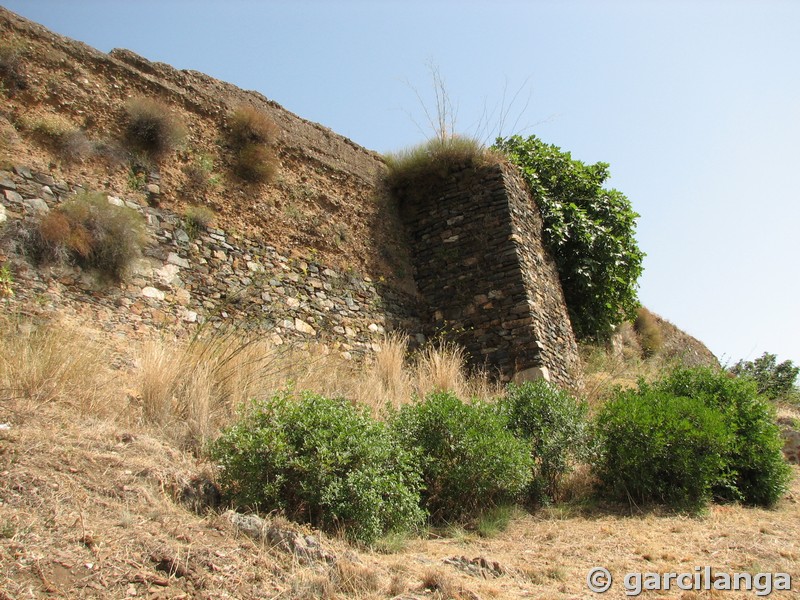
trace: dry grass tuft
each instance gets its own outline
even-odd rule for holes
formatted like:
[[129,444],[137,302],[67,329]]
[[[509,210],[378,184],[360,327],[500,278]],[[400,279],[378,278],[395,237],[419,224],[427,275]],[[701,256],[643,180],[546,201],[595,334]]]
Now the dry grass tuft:
[[386,162],[388,167],[387,180],[390,189],[397,190],[413,186],[420,186],[424,187],[433,182],[444,178],[454,170],[467,167],[478,168],[501,163],[504,159],[501,155],[490,149],[474,138],[455,135],[450,136],[436,137],[425,143],[386,156]]
[[147,234],[144,219],[138,212],[125,206],[111,205],[103,193],[87,193],[76,195],[43,217],[29,233],[27,241],[28,251],[38,262],[60,262],[70,258],[82,266],[96,269],[100,274],[114,280],[121,280],[131,262],[140,255],[147,242]]
[[233,168],[236,175],[245,181],[253,183],[265,183],[273,180],[277,172],[277,157],[272,149],[278,137],[278,127],[266,114],[251,106],[241,106],[232,113],[228,120],[229,130],[228,134],[230,142],[236,154]]
[[277,139],[279,131],[277,126],[271,118],[261,111],[251,106],[243,105],[234,110],[228,120],[230,141],[234,147],[239,148],[252,144],[273,145]]
[[24,415],[42,406],[56,403],[65,405],[84,414],[113,414],[121,409],[120,403],[113,400],[109,363],[104,346],[83,332],[65,323],[33,323],[13,316],[0,318],[0,397],[16,405],[19,412]]
[[241,337],[237,333],[204,332],[187,344],[176,347],[161,341],[148,342],[143,347],[139,361],[139,390],[142,406],[142,415],[145,421],[160,426],[174,440],[191,447],[198,447],[229,422],[238,407],[250,399],[261,397],[272,392],[274,377],[279,371],[277,365],[278,353],[266,343],[254,337]]
[[161,102],[150,98],[140,97],[129,100],[125,107],[127,118],[125,137],[128,144],[133,150],[145,153],[153,157],[159,157],[168,153],[186,137],[186,129],[179,119],[173,115],[169,107]]
[[272,149],[262,145],[254,144],[247,144],[238,150],[234,166],[234,171],[236,175],[246,182],[255,183],[266,183],[273,180],[277,172],[277,160]]
[[663,346],[663,338],[661,330],[654,315],[646,307],[640,307],[634,322],[634,330],[636,331],[644,356],[649,357],[653,356],[659,352]]
[[428,568],[422,575],[422,590],[433,593],[435,598],[443,600],[465,600],[471,597],[454,580],[452,576],[440,569],[436,568]]
[[358,597],[380,590],[381,586],[381,580],[375,569],[349,560],[343,560],[339,559],[334,565],[331,572],[331,580],[337,591],[341,593]]
[[13,96],[16,92],[27,88],[27,84],[23,67],[23,51],[21,45],[10,43],[1,43],[0,48],[0,86],[8,95]]

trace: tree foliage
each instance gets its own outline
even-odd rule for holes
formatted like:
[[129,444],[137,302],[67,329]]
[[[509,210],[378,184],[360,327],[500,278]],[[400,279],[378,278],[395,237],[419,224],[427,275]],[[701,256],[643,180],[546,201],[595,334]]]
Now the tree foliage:
[[536,137],[513,136],[508,138],[498,138],[494,147],[503,152],[519,167],[538,203],[543,217],[545,242],[555,259],[574,331],[579,338],[607,338],[617,324],[635,317],[639,304],[637,298],[637,281],[642,271],[643,252],[639,248],[634,235],[637,215],[625,195],[615,189],[605,189],[603,185],[609,176],[609,164],[599,162],[591,166],[576,160],[556,146],[547,144]]
[[793,391],[795,382],[800,371],[800,367],[794,365],[792,361],[788,360],[778,364],[776,354],[766,353],[753,361],[746,361],[740,360],[730,370],[734,375],[748,377],[755,380],[760,393],[771,399],[775,399],[787,395]]

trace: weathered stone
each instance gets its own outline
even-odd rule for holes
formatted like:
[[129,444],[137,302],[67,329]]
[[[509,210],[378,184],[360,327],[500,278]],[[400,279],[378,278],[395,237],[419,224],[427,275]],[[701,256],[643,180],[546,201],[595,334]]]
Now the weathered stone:
[[159,300],[165,300],[165,293],[158,289],[151,286],[146,286],[141,291],[141,295],[145,297],[154,299]]
[[29,198],[22,201],[23,206],[28,211],[41,214],[48,213],[50,209],[46,202],[40,198]]
[[188,260],[181,258],[178,254],[174,253],[169,253],[167,258],[167,262],[173,265],[184,268],[190,268],[190,264]]
[[23,202],[23,198],[20,194],[12,190],[8,189],[4,191],[4,195],[7,201],[20,204]]
[[120,207],[124,207],[125,205],[124,201],[121,199],[117,197],[109,195],[108,197],[107,195],[108,202],[113,205]]
[[540,379],[544,379],[546,381],[551,381],[550,373],[547,367],[531,367],[533,368],[526,369],[515,374],[513,379],[514,383],[519,384]]
[[33,180],[40,184],[50,186],[55,185],[55,181],[52,176],[46,173],[38,172],[33,175]]
[[294,328],[298,331],[307,335],[314,336],[316,335],[316,330],[310,325],[306,322],[298,318],[294,318]]
[[180,317],[184,322],[193,323],[197,322],[198,318],[197,312],[186,309],[184,309],[179,312]]
[[5,222],[7,219],[6,210],[4,205],[0,204],[0,224]]

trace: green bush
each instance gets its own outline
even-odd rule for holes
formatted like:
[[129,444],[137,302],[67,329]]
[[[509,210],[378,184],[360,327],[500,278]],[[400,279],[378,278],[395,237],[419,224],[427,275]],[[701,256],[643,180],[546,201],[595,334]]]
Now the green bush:
[[164,103],[148,98],[136,98],[128,101],[126,105],[127,122],[125,132],[126,141],[133,150],[144,153],[152,157],[159,157],[171,151],[186,136],[185,128]]
[[507,417],[509,429],[518,437],[527,441],[533,462],[533,478],[528,490],[530,500],[537,502],[558,501],[561,481],[571,470],[576,461],[586,458],[588,445],[587,405],[542,379],[518,386],[513,384],[509,385],[504,396],[497,405]]
[[753,505],[772,506],[787,490],[791,472],[783,457],[780,431],[776,424],[774,407],[758,395],[756,383],[746,378],[736,378],[720,369],[703,368],[677,369],[655,384],[655,388],[666,393],[688,397],[699,400],[721,412],[733,437],[733,442],[726,455],[729,470],[728,485],[716,491],[721,498],[740,501]]
[[596,418],[595,431],[600,451],[594,470],[601,483],[601,493],[613,499],[622,501],[645,502],[662,502],[681,508],[699,508],[712,498],[714,489],[725,484],[726,456],[732,442],[731,435],[720,412],[705,405],[702,400],[675,396],[666,392],[643,388],[637,391],[620,392],[603,406]]
[[638,215],[625,195],[614,189],[605,189],[603,185],[609,176],[609,165],[605,163],[585,164],[553,145],[546,144],[534,136],[524,139],[518,135],[505,139],[499,138],[493,147],[504,153],[519,167],[535,198],[542,215],[545,241],[555,260],[575,335],[582,339],[607,339],[618,325],[633,318],[639,305],[636,293],[644,255],[639,248],[634,235]]
[[77,195],[44,216],[30,233],[29,250],[36,261],[52,261],[71,260],[83,267],[94,268],[104,275],[115,280],[120,280],[131,261],[140,256],[147,239],[144,218],[140,213],[130,208],[109,203],[104,193],[86,193]]
[[350,539],[371,543],[387,532],[415,527],[424,517],[419,505],[420,476],[412,455],[401,447],[387,427],[344,400],[304,394],[298,399],[284,393],[262,402],[255,402],[236,424],[226,429],[211,446],[210,453],[220,466],[220,483],[224,494],[238,505],[263,511],[282,510],[290,517],[330,530],[342,528]]
[[421,462],[424,485],[422,494],[423,504],[435,522],[457,521],[476,516],[485,510],[517,499],[530,482],[533,464],[527,444],[509,432],[507,418],[491,404],[477,401],[467,405],[450,392],[437,392],[429,395],[423,400],[402,407],[392,419],[392,425],[405,447],[415,453]]

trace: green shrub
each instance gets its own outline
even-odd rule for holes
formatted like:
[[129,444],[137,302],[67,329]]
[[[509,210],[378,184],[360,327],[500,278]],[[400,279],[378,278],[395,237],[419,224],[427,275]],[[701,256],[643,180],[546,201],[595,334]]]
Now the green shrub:
[[482,511],[519,498],[531,479],[532,462],[527,444],[509,432],[507,418],[492,405],[479,401],[467,404],[448,391],[429,394],[424,400],[402,407],[392,419],[392,425],[405,447],[414,452],[421,461],[424,485],[422,496],[424,506],[435,522],[454,521],[476,516]]
[[795,382],[800,372],[800,367],[794,365],[790,359],[777,364],[777,355],[765,352],[762,356],[752,361],[739,360],[730,370],[734,375],[752,378],[757,384],[758,392],[773,400],[786,396],[790,396],[795,390]]
[[395,191],[411,186],[427,186],[431,181],[444,179],[451,171],[459,168],[484,166],[499,162],[498,156],[473,138],[454,135],[443,137],[436,137],[423,144],[385,156],[388,168],[387,181],[389,188]]
[[666,393],[684,396],[699,400],[721,412],[728,428],[733,437],[733,442],[727,453],[729,476],[728,485],[715,491],[722,498],[742,501],[748,504],[767,506],[773,505],[787,490],[791,472],[783,457],[780,431],[776,424],[774,407],[758,395],[755,382],[746,378],[735,378],[721,369],[701,368],[687,369],[677,369],[655,384],[655,388]]
[[126,141],[133,150],[144,153],[152,157],[159,157],[171,151],[185,136],[185,128],[177,118],[173,115],[168,107],[159,101],[147,98],[136,98],[128,101],[126,105],[127,120],[125,132]]
[[663,345],[663,338],[661,330],[655,317],[649,310],[644,307],[639,307],[636,318],[634,322],[634,329],[637,333],[639,342],[645,357],[650,357],[658,353],[661,349]]
[[274,178],[277,171],[275,156],[271,149],[265,146],[257,144],[247,144],[237,151],[234,167],[235,174],[243,180],[252,183],[266,183],[270,181]]
[[515,435],[527,442],[533,462],[533,478],[529,488],[529,498],[536,502],[558,501],[560,484],[564,475],[570,472],[575,462],[586,457],[588,444],[587,417],[587,405],[542,379],[518,386],[510,384],[498,405],[508,418],[508,426]]
[[387,427],[344,400],[304,394],[298,400],[284,393],[253,405],[236,424],[226,429],[211,446],[210,453],[220,466],[220,483],[224,494],[238,505],[264,511],[283,510],[291,517],[330,530],[342,527],[349,538],[371,543],[387,532],[415,527],[424,518],[419,506],[420,476],[412,455],[399,445]]
[[53,261],[72,260],[81,266],[97,269],[101,274],[116,280],[121,279],[129,263],[139,256],[147,240],[144,219],[136,210],[111,204],[103,193],[82,193],[49,212],[41,219],[30,234],[29,249],[36,261]]
[[603,406],[596,418],[595,431],[600,451],[594,470],[601,483],[601,493],[613,499],[622,501],[645,502],[662,502],[681,508],[699,508],[712,498],[713,490],[725,484],[726,456],[732,442],[731,435],[720,412],[705,405],[702,400],[674,396],[668,393],[643,388],[637,391],[620,392]]

